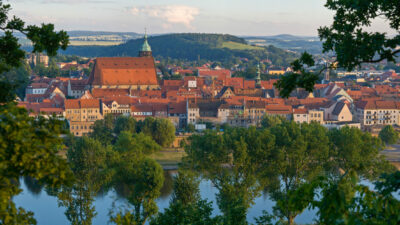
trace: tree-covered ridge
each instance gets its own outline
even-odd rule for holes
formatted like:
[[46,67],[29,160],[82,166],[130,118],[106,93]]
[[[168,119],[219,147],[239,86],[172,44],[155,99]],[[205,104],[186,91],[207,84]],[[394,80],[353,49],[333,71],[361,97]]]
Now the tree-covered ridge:
[[[149,42],[153,51],[153,55],[157,58],[168,58],[192,61],[197,61],[199,58],[212,61],[229,62],[233,62],[240,58],[247,58],[250,60],[270,59],[273,64],[288,65],[297,55],[273,46],[259,47],[248,45],[244,39],[235,36],[224,34],[210,34],[188,33],[182,33],[180,34],[171,34],[149,37]],[[129,40],[127,43],[116,46],[72,46],[62,53],[65,54],[92,57],[137,56],[140,48],[143,43],[143,39]],[[236,47],[240,44],[240,48]]]

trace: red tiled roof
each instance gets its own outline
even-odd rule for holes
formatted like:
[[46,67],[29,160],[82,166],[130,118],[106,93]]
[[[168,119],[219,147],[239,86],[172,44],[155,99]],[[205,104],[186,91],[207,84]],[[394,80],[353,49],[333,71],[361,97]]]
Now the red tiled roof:
[[267,105],[266,107],[267,113],[272,114],[291,114],[292,112],[292,108],[291,106],[283,105]]
[[156,70],[154,60],[152,57],[110,57],[108,58],[97,58],[95,64],[93,71],[90,77],[89,82],[94,85],[158,85],[156,74]]
[[307,114],[308,113],[308,109],[304,108],[295,108],[297,109],[293,109],[293,113],[296,114]]
[[366,110],[367,109],[400,109],[399,104],[399,102],[391,101],[372,100],[368,101],[367,101],[362,100],[355,103],[356,107],[362,109]]
[[129,89],[93,89],[92,92],[93,97],[98,98],[106,97],[117,96],[128,96],[129,94]]
[[66,100],[65,101],[65,108],[68,109],[72,109],[89,108],[100,108],[100,103],[98,99],[68,99]]
[[185,101],[181,101],[183,102],[171,103],[169,105],[168,112],[171,114],[185,114],[187,112],[186,103]]
[[198,72],[198,76],[201,77],[215,77],[219,79],[220,80],[224,80],[231,77],[231,71],[226,69],[217,70],[203,69],[199,69]]
[[49,85],[46,83],[32,83],[32,84],[28,86],[29,88],[29,86],[35,89],[38,88],[47,88]]

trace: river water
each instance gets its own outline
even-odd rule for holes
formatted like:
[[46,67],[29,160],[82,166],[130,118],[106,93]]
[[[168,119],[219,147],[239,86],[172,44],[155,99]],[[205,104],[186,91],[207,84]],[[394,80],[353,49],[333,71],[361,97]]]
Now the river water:
[[[48,195],[44,189],[40,190],[31,190],[22,178],[21,183],[22,193],[14,198],[16,205],[22,207],[26,210],[34,212],[34,216],[38,223],[38,225],[68,225],[70,224],[65,215],[64,216],[65,208],[63,207],[59,207],[57,197]],[[93,225],[98,225],[109,224],[109,212],[114,202],[117,207],[124,207],[127,203],[125,199],[117,194],[114,190],[108,192],[96,197],[94,204],[97,214],[97,215],[93,220]],[[269,199],[267,194],[262,194],[261,196],[255,199],[255,203],[249,210],[247,219],[250,223],[254,222],[254,217],[259,217],[264,209],[271,213],[275,203]],[[217,190],[209,180],[202,180],[200,184],[200,190],[202,198],[213,202],[214,215],[220,214],[216,201]],[[171,173],[166,174],[166,180],[161,196],[156,200],[160,211],[163,211],[164,208],[168,208],[170,200],[172,196],[172,178]],[[316,210],[305,210],[301,215],[297,216],[295,222],[299,224],[311,224],[316,217]]]

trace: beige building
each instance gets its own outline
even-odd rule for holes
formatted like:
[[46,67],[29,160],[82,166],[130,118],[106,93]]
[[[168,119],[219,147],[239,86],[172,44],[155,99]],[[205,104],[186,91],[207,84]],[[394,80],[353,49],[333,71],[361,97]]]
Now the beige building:
[[311,110],[304,108],[296,108],[298,109],[293,109],[293,121],[297,123],[307,123],[316,122],[320,124],[324,124],[324,112],[323,110],[313,109],[309,109]]
[[92,126],[96,120],[104,119],[101,113],[100,104],[100,100],[94,99],[75,99],[73,100],[65,100],[65,117],[69,122],[70,128],[70,132],[76,136],[82,136],[91,132],[92,130]]
[[360,101],[356,102],[355,107],[355,113],[357,122],[361,123],[361,127],[364,128],[371,126],[375,126],[379,125],[383,126],[388,125],[400,125],[399,121],[400,111],[400,102],[390,101],[374,100],[369,101]]
[[111,99],[102,99],[101,104],[103,116],[108,115],[106,114],[121,115],[130,116],[131,114],[131,101],[129,97],[115,97]]

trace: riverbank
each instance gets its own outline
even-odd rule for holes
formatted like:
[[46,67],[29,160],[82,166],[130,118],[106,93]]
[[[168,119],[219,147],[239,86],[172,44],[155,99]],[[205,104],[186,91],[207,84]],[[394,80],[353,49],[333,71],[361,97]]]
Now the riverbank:
[[386,148],[385,150],[381,151],[381,154],[385,156],[389,162],[390,161],[399,171],[400,169],[400,144],[394,144],[396,145],[391,145]]
[[181,162],[183,157],[187,155],[183,149],[173,148],[166,148],[159,152],[155,153],[151,155],[151,158],[155,159],[163,168],[165,170],[177,170],[180,162]]

